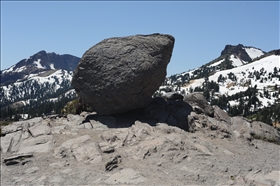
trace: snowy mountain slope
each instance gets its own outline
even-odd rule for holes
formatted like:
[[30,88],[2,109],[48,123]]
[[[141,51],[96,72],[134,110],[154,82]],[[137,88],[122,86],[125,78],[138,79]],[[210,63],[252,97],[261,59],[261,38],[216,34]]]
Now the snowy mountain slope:
[[250,57],[252,60],[253,60],[265,54],[266,53],[261,50],[253,47],[244,47],[244,48],[246,52]]
[[47,53],[47,52],[43,50],[27,58],[20,61],[16,64],[7,69],[3,70],[0,75],[1,79],[1,85],[6,85],[11,84],[19,80],[20,79],[22,79],[31,74],[36,74],[40,72],[58,69],[61,69],[69,71],[73,71],[76,67],[78,63],[81,60],[78,57],[67,54],[61,55],[54,53]]
[[[155,96],[164,94],[169,91],[176,91],[182,94],[187,94],[194,91],[203,92],[211,103],[217,104],[217,100],[224,96],[225,103],[223,108],[227,111],[232,107],[240,104],[240,101],[244,101],[244,105],[248,104],[249,109],[254,110],[260,109],[280,102],[280,55],[279,57],[280,50],[274,50],[267,53],[259,49],[252,47],[244,47],[243,45],[233,46],[229,46],[227,45],[218,58],[200,67],[190,71],[168,77],[163,84],[155,94]],[[257,100],[257,104],[251,105],[252,99],[251,101],[252,96],[255,96],[253,103]],[[250,57],[250,60],[246,61],[246,56]],[[253,89],[254,94],[250,95]],[[228,68],[223,68],[227,65]],[[245,50],[246,55],[244,53]]]
[[71,88],[71,83],[73,72],[80,59],[80,58],[67,54],[61,55],[54,53],[48,53],[44,51],[40,51],[32,56],[20,61],[16,64],[5,70],[1,71],[1,85],[0,89],[1,99],[1,110],[5,109],[9,106],[12,108],[16,108],[27,107],[31,108],[35,105],[39,105],[46,102],[55,102],[65,98],[70,99],[74,98],[76,96],[75,91]]
[[265,54],[262,50],[252,47],[244,47],[242,44],[242,49],[245,50],[245,51],[250,58],[248,61],[243,60],[240,56],[241,52],[231,54],[229,58],[230,61],[232,61],[232,65],[235,67],[241,66],[248,63],[257,58]]
[[[213,81],[218,83],[220,88],[218,93],[221,95],[225,94],[226,95],[232,95],[242,91],[246,91],[249,86],[253,87],[257,86],[257,88],[260,92],[264,89],[268,87],[273,87],[276,85],[280,86],[280,81],[279,77],[275,76],[273,77],[274,74],[280,76],[280,56],[273,55],[245,65],[239,66],[235,68],[227,70],[217,72],[213,75],[209,76],[209,82]],[[201,86],[205,82],[205,78],[195,79],[195,82],[186,86],[182,87],[182,91],[184,89],[188,90],[191,86],[193,88]],[[269,99],[264,98],[262,99],[259,94],[259,99],[263,100],[263,106],[268,106],[268,102],[274,103],[279,97],[272,97]],[[218,81],[219,77],[224,77],[225,79],[219,83]],[[235,78],[230,78],[228,75],[232,73]],[[255,74],[260,73],[259,77]]]
[[56,93],[60,90],[68,89],[72,86],[70,86],[72,77],[72,72],[69,72],[65,70],[59,70],[55,71],[49,75],[44,77],[40,76],[40,73],[36,75],[33,75],[22,81],[23,80],[18,80],[18,81],[12,84],[4,86],[1,86],[0,90],[1,94],[1,102],[4,106],[8,103],[18,102],[18,101],[22,100],[24,101],[29,100],[34,100],[34,101],[42,99],[45,97],[49,97],[52,95],[56,96]]
[[268,55],[267,53],[259,49],[252,47],[247,47],[240,44],[236,46],[228,45],[225,46],[225,47],[222,51],[220,56],[219,57],[200,67],[187,72],[184,72],[179,74],[173,75],[166,79],[166,84],[179,84],[178,80],[184,81],[187,79],[195,79],[204,78],[205,76],[209,76],[214,73],[218,71],[229,69],[230,69],[250,63],[255,60],[256,60],[262,56]]

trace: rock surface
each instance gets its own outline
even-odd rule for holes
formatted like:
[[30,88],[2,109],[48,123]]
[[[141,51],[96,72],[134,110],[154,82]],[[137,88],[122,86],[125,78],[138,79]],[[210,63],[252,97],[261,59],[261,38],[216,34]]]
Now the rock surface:
[[188,94],[185,96],[183,100],[188,103],[192,106],[195,107],[199,107],[196,109],[200,110],[203,110],[204,113],[210,116],[214,116],[214,112],[213,108],[209,104],[205,98],[202,93],[194,92],[195,93]]
[[167,94],[166,92],[164,96],[163,94],[163,98],[168,102],[170,102],[178,100],[183,100],[184,97],[182,97],[184,96],[176,92],[167,92]]
[[150,105],[144,109],[144,114],[146,117],[154,119],[156,123],[157,122],[167,123],[167,124],[172,126],[176,126],[186,131],[191,131],[192,129],[190,125],[188,123],[188,117],[193,110],[191,106],[187,103],[183,101],[179,100],[178,101],[166,102],[163,98],[157,97],[155,98],[154,98]]
[[106,39],[95,45],[85,52],[73,75],[72,84],[81,99],[92,106],[93,110],[100,114],[109,114],[120,113],[139,108],[145,107],[150,103],[152,95],[159,87],[165,79],[167,66],[171,58],[175,40],[171,35],[157,34],[153,34],[149,35],[139,35]]
[[[163,122],[157,122],[152,118],[148,119],[137,114],[106,116],[93,113],[83,113],[79,115],[71,115],[63,116],[55,115],[23,121],[15,122],[2,128],[1,145],[1,185],[5,186],[14,185],[155,185],[249,185],[280,185],[279,142],[279,131],[264,123],[255,121],[252,122],[242,117],[229,117],[223,110],[213,106],[214,117],[210,117],[204,112],[198,113],[190,109],[187,118],[187,125],[191,133],[176,126],[171,126]],[[179,111],[175,111],[179,117],[181,101],[174,101],[173,104],[178,104]],[[166,121],[173,115],[171,110],[168,117],[162,116]],[[167,106],[176,107],[165,103],[165,110]],[[185,122],[186,117],[181,115]],[[279,143],[270,143],[267,141]]]

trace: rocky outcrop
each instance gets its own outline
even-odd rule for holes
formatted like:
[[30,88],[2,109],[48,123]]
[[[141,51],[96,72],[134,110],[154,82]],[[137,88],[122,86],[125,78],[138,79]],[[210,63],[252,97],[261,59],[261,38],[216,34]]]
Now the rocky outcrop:
[[229,115],[224,111],[216,105],[213,105],[212,107],[214,110],[214,117],[219,120],[222,121],[223,121],[227,123],[231,123],[231,119]]
[[192,131],[192,129],[189,124],[188,121],[188,117],[193,110],[191,106],[187,103],[181,100],[169,102],[165,101],[163,98],[157,97],[155,97],[149,106],[144,109],[144,113],[145,117],[153,119],[157,122],[166,123],[172,126],[176,126],[186,131]]
[[21,165],[23,165],[29,161],[25,159],[30,158],[34,157],[33,156],[33,154],[19,154],[21,155],[17,155],[6,158],[3,159],[3,163],[7,166],[14,165],[21,163]]
[[167,102],[170,102],[179,100],[183,100],[184,96],[176,92],[168,92],[164,94],[163,97]]
[[139,108],[146,107],[151,101],[151,97],[156,90],[157,90],[164,80],[166,75],[166,69],[171,57],[175,40],[171,35],[155,34],[149,35],[137,35],[133,36],[112,38],[106,39],[95,45],[86,51],[76,69],[72,80],[72,84],[81,99],[92,106],[93,110],[100,114],[109,114],[120,113]]
[[249,140],[253,140],[254,138],[261,139],[269,141],[279,141],[280,137],[279,131],[276,130],[276,129],[269,125],[259,121],[255,121],[251,122],[245,118],[241,117],[232,117],[231,120],[231,129],[233,134],[238,138]]
[[[1,185],[116,185],[206,185],[255,185],[279,185],[280,170],[278,157],[280,148],[279,142],[280,138],[279,131],[264,123],[256,121],[252,122],[242,117],[230,117],[218,107],[213,106],[213,117],[209,116],[201,107],[201,112],[197,112],[187,103],[182,100],[167,102],[162,98],[155,98],[152,104],[144,109],[142,114],[132,112],[109,116],[83,112],[79,115],[70,114],[66,116],[56,115],[34,118],[30,120],[15,122],[2,128],[1,145]],[[177,126],[171,126],[174,121]]]
[[117,168],[119,163],[121,163],[122,159],[120,155],[117,155],[113,157],[106,163],[105,168],[106,171],[111,171],[115,168]]
[[248,54],[247,53],[244,46],[241,44],[239,44],[235,46],[231,45],[226,45],[224,49],[221,53],[221,55],[227,55],[225,54],[229,55],[233,54],[234,55],[240,59],[247,62],[251,62],[252,60]]
[[198,113],[202,113],[202,112],[209,116],[213,117],[214,115],[214,111],[212,107],[205,98],[202,93],[197,92],[193,92],[195,93],[188,94],[185,96],[183,100],[191,105],[195,111],[196,110]]
[[53,138],[50,127],[49,123],[41,118],[35,118],[30,120],[16,122],[3,128],[1,132],[2,137],[1,138],[1,152],[6,153],[23,153],[44,152],[49,152],[52,148],[54,144]]

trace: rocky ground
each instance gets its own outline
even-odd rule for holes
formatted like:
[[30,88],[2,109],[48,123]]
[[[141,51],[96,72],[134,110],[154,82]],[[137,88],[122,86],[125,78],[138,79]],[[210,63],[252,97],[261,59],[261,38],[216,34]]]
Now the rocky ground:
[[[193,131],[188,132],[176,127],[161,123],[157,123],[147,120],[137,120],[133,117],[129,118],[97,115],[96,113],[88,113],[84,112],[80,115],[74,115],[70,114],[66,116],[52,115],[44,118],[40,117],[29,120],[16,122],[3,128],[2,127],[1,147],[1,185],[142,185],[280,185],[280,163],[279,159],[280,145],[268,142],[278,137],[277,131],[262,123],[250,122],[240,117],[231,118],[223,113],[219,113],[219,109],[214,107],[215,117],[210,117],[202,113],[191,112],[189,118]],[[248,131],[253,131],[259,136],[263,136],[261,141],[248,136]],[[265,138],[265,133],[271,136]],[[227,124],[224,120],[228,120]]]

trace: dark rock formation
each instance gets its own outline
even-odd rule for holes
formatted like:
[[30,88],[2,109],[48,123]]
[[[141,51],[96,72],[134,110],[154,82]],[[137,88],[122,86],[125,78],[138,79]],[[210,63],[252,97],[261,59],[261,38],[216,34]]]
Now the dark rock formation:
[[28,160],[25,159],[33,157],[33,154],[19,154],[21,155],[16,155],[11,157],[5,158],[4,158],[3,162],[6,166],[15,165],[21,163],[23,166]]
[[243,45],[241,44],[240,44],[236,46],[228,45],[226,45],[224,49],[221,53],[221,55],[229,54],[233,54],[238,57],[244,61],[249,62],[253,61],[252,60],[245,50]]
[[163,97],[167,102],[170,102],[178,100],[183,100],[184,97],[182,97],[184,96],[176,92],[170,92],[166,93]]
[[74,73],[72,84],[78,94],[83,101],[89,103],[96,112],[100,114],[112,114],[125,112],[134,109],[146,107],[151,101],[151,97],[156,90],[157,90],[164,80],[166,75],[166,69],[172,54],[175,39],[171,35],[155,34],[150,35],[139,35],[124,37],[109,38],[104,40],[90,48],[83,56]]
[[206,115],[213,117],[214,115],[214,110],[210,104],[209,106],[209,104],[203,95],[203,94],[196,92],[189,94],[184,97],[184,101],[188,103],[193,107],[195,107],[194,111],[195,109],[200,114],[202,110]]
[[111,171],[115,168],[117,168],[119,163],[121,163],[122,159],[120,155],[117,155],[113,157],[109,160],[110,161],[106,163],[105,168],[106,171]]
[[156,97],[150,105],[144,109],[145,116],[153,119],[157,121],[155,122],[167,123],[167,124],[172,126],[176,126],[186,131],[191,131],[191,130],[188,123],[188,117],[193,110],[191,106],[187,103],[183,101],[180,100],[171,102],[166,102],[163,98],[157,97]]

